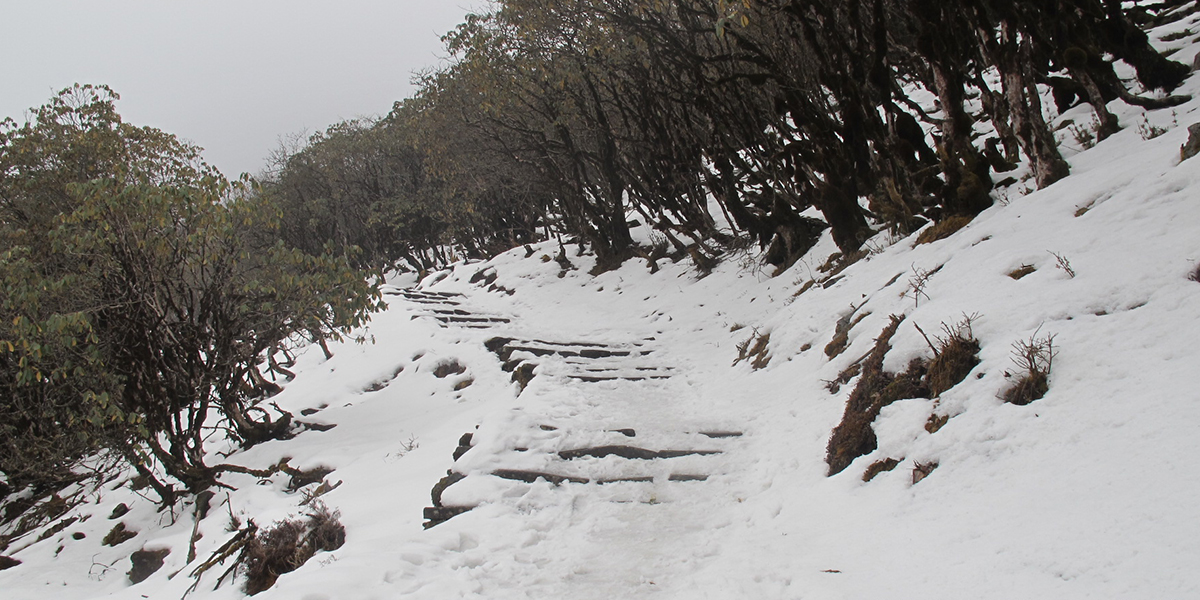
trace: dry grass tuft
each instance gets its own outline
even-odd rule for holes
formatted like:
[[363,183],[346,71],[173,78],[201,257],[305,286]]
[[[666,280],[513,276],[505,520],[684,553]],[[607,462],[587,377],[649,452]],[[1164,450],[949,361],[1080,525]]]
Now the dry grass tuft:
[[932,462],[925,463],[915,462],[912,473],[912,484],[914,485],[918,483],[928,476],[939,466],[939,462],[931,461]]
[[818,271],[826,273],[826,277],[819,283],[829,281],[857,262],[871,255],[868,249],[861,249],[849,254],[835,253],[830,255],[824,264],[818,267]]
[[900,463],[902,459],[887,458],[871,464],[864,472],[862,479],[865,482],[869,482],[881,473],[894,470]]
[[950,418],[948,415],[939,415],[934,413],[931,414],[924,427],[927,432],[931,434],[935,433],[947,424]]
[[887,373],[882,367],[885,355],[891,349],[890,340],[903,320],[903,316],[893,315],[890,322],[876,339],[874,348],[862,362],[860,378],[848,401],[842,421],[833,431],[827,447],[826,461],[829,466],[828,475],[832,476],[844,470],[857,458],[873,452],[877,447],[877,440],[871,425],[883,407],[903,398],[929,397],[929,391],[925,383],[926,363],[920,359],[913,360],[905,372],[899,374]]
[[835,394],[839,392],[842,385],[849,383],[852,379],[861,373],[862,368],[861,363],[857,362],[851,365],[839,373],[835,379],[830,381],[825,381],[826,388],[831,394]]
[[848,335],[851,330],[871,313],[869,311],[858,315],[853,312],[840,318],[835,326],[835,333],[831,340],[824,349],[824,352],[828,358],[832,359],[841,354],[848,347]]
[[963,228],[972,221],[973,217],[967,216],[951,216],[922,231],[918,237],[915,245],[927,244],[947,238]]
[[123,522],[118,522],[105,536],[101,543],[106,546],[116,546],[137,536],[137,532],[132,530],[128,530]]
[[448,359],[438,364],[433,372],[434,376],[438,378],[445,378],[451,375],[456,375],[464,373],[466,371],[466,367],[454,359]]
[[734,361],[733,366],[744,360],[750,360],[751,366],[754,370],[759,370],[768,366],[771,358],[769,352],[770,332],[759,334],[756,327],[750,337],[738,345],[738,358]]
[[1014,280],[1019,280],[1037,270],[1033,265],[1026,264],[1019,267],[1008,273],[1007,275]]

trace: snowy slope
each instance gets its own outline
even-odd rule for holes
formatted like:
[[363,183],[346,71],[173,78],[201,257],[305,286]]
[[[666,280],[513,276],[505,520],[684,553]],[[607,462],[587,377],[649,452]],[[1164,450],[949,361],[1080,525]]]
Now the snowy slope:
[[[1196,433],[1200,424],[1200,283],[1189,279],[1200,261],[1200,158],[1179,162],[1187,125],[1200,121],[1200,100],[1146,116],[1168,132],[1143,141],[1132,109],[1120,114],[1126,129],[1087,151],[1068,156],[1074,174],[1047,189],[1022,195],[1010,187],[1005,199],[948,239],[925,245],[881,234],[867,244],[873,253],[822,284],[805,286],[835,248],[826,238],[801,262],[774,278],[759,270],[753,253],[734,253],[704,278],[685,259],[651,274],[641,258],[597,277],[587,275],[593,259],[567,250],[574,269],[562,272],[551,242],[415,280],[394,280],[387,310],[366,329],[374,343],[336,345],[332,360],[311,348],[299,358],[296,377],[274,401],[306,422],[337,426],[236,454],[230,460],[260,469],[289,456],[294,467],[333,467],[326,480],[338,486],[320,499],[341,512],[348,543],[281,577],[262,599],[483,598],[1200,598],[1200,523],[1194,508],[1200,489]],[[240,580],[214,588],[229,562],[194,579],[185,554],[195,526],[199,562],[228,541],[230,513],[263,525],[302,512],[305,490],[291,491],[283,474],[267,480],[228,475],[208,517],[196,525],[189,506],[165,514],[119,479],[83,494],[71,525],[34,544],[37,532],[7,550],[24,564],[0,572],[2,598],[241,598]],[[904,315],[884,365],[892,372],[931,352],[921,334],[971,315],[982,361],[964,381],[936,399],[904,399],[885,408],[874,424],[880,448],[829,478],[824,451],[856,380],[831,393],[825,384],[870,350],[891,315]],[[1013,343],[1050,335],[1057,350],[1047,396],[1025,407],[999,399],[1014,380]],[[466,477],[444,490],[442,504],[475,508],[427,530],[421,526],[433,485],[452,468]],[[140,548],[170,549],[164,568],[139,585],[128,584],[129,555]],[[537,366],[523,392],[485,341],[507,338],[507,359]],[[768,363],[760,370],[738,359],[740,344],[769,332]],[[824,351],[840,318],[863,316],[849,331],[847,350],[830,360]],[[684,454],[647,459],[572,454],[613,446]],[[100,542],[118,520],[139,533],[113,548]],[[902,460],[896,468],[864,483],[863,469],[884,457]],[[515,471],[574,478],[557,484],[496,476]],[[471,448],[456,461],[452,457],[463,433],[472,433]],[[926,479],[912,483],[917,464],[939,464]],[[924,426],[934,413],[950,420],[932,435]],[[1088,110],[1079,107],[1059,118],[1086,122]],[[1025,264],[1037,269],[1018,281],[1007,274]],[[121,502],[133,509],[121,518],[108,518]],[[940,267],[915,294],[917,277]],[[1195,77],[1179,92],[1200,95]]]

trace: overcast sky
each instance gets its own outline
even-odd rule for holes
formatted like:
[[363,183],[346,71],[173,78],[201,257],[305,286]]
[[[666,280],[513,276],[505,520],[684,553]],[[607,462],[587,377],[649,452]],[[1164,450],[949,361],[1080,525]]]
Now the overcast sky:
[[346,118],[386,114],[393,102],[412,94],[411,73],[437,64],[444,55],[439,37],[460,22],[472,6],[484,6],[480,0],[196,0],[188,2],[169,0],[0,0],[0,20],[4,25],[0,41],[0,116],[23,122],[26,110],[45,103],[56,91],[76,83],[108,84],[122,96],[116,107],[127,122],[160,128],[205,148],[204,157],[231,178],[243,172],[257,173],[281,136],[303,131],[314,132]]

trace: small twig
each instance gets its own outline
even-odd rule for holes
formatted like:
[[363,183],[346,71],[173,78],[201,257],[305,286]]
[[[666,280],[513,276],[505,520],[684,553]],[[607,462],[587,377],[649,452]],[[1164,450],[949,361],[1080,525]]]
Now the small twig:
[[925,340],[927,344],[933,352],[935,357],[939,355],[939,350],[933,343],[929,337],[915,321],[914,326],[922,336]]

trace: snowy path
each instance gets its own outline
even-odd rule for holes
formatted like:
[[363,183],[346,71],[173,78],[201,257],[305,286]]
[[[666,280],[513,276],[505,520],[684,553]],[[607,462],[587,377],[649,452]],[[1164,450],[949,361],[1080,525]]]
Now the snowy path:
[[[621,598],[650,597],[687,581],[715,555],[714,519],[732,500],[709,481],[736,477],[729,467],[743,445],[738,416],[701,415],[688,369],[674,362],[659,342],[663,332],[638,324],[620,332],[571,331],[560,324],[589,325],[592,306],[578,304],[565,307],[560,315],[539,314],[539,321],[559,323],[552,334],[531,335],[524,319],[483,315],[472,308],[472,297],[453,298],[408,292],[407,299],[435,308],[445,326],[474,328],[516,381],[526,384],[510,410],[494,415],[465,437],[434,507],[426,511],[434,530],[449,539],[441,560],[423,562],[391,576],[415,583],[404,591],[417,597],[514,597]],[[457,311],[453,320],[438,312]]]

